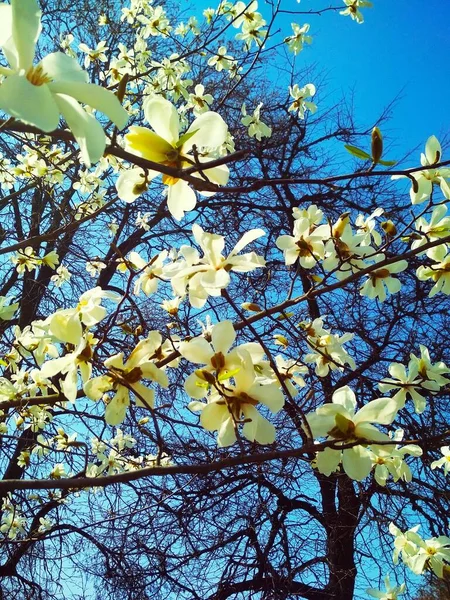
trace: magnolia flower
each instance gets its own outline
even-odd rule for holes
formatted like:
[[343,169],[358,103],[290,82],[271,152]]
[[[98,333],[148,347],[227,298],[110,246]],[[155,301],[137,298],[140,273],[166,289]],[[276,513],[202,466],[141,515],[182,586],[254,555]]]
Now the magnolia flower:
[[349,16],[359,24],[363,24],[364,20],[363,16],[359,9],[367,7],[369,8],[373,7],[372,2],[365,0],[343,0],[348,8],[347,8],[338,14],[345,16]]
[[[227,127],[220,115],[211,111],[204,112],[193,122],[186,132],[180,137],[179,115],[174,105],[159,95],[152,98],[144,104],[144,113],[153,130],[143,127],[133,126],[125,137],[126,148],[129,152],[153,162],[180,169],[204,162],[211,158],[210,150],[220,148],[225,142],[227,135]],[[192,210],[196,204],[196,194],[186,181],[163,174],[162,181],[168,186],[167,202],[169,210],[176,220],[182,220],[185,212]],[[143,179],[142,169],[133,170],[132,176],[122,173],[117,183],[118,196],[127,201],[132,201],[138,194],[141,185],[141,193],[145,190],[148,182],[159,174],[157,171],[148,171]],[[203,170],[202,174],[210,181],[222,185],[227,184],[229,172],[225,164],[221,166]],[[126,176],[131,180],[125,185]],[[132,187],[132,195],[128,190]]]
[[209,105],[213,102],[214,98],[211,94],[204,94],[205,90],[203,84],[197,84],[194,89],[194,93],[189,94],[187,106],[192,108],[195,116],[198,116],[203,113],[209,110]]
[[362,243],[365,245],[370,245],[373,238],[373,240],[376,245],[380,245],[382,241],[380,233],[375,230],[376,224],[375,218],[383,214],[385,209],[378,207],[367,217],[361,214],[358,215],[355,224],[358,229],[357,232],[359,234],[364,234],[365,236]]
[[284,254],[286,265],[291,265],[298,259],[301,266],[307,269],[314,268],[320,260],[324,259],[325,250],[324,241],[330,237],[330,227],[326,225],[317,226],[311,225],[309,218],[297,218],[294,223],[293,236],[285,235],[279,236],[276,241],[276,245]]
[[409,533],[408,539],[417,546],[416,551],[414,555],[409,558],[407,564],[412,571],[416,574],[420,574],[428,567],[440,578],[444,578],[444,563],[450,563],[450,538],[445,536],[441,536],[424,540],[416,533]]
[[236,442],[236,431],[243,417],[244,421],[242,432],[247,439],[262,444],[272,444],[275,440],[275,428],[257,411],[256,406],[260,403],[268,407],[274,415],[284,406],[284,399],[277,383],[266,384],[262,385],[256,381],[254,366],[250,354],[246,350],[240,349],[235,352],[239,359],[239,365],[230,373],[218,378],[214,388],[209,397],[207,404],[196,401],[189,404],[191,410],[201,410],[200,424],[209,431],[218,431],[217,441],[219,446],[228,446]]
[[[425,170],[411,173],[408,178],[412,178],[414,182],[410,190],[410,195],[412,204],[420,204],[429,198],[433,189],[433,184],[439,184],[442,192],[447,199],[450,199],[450,187],[448,179],[450,178],[450,168],[444,168],[436,169],[432,166],[442,161],[442,150],[439,142],[434,135],[428,138],[425,148],[425,153],[421,153],[421,165],[425,167],[432,167]],[[406,177],[405,175],[394,175],[391,179],[398,179]]]
[[15,303],[9,304],[10,298],[4,296],[0,296],[0,320],[11,320],[19,306],[19,303]]
[[98,161],[103,154],[106,143],[104,131],[100,123],[80,106],[79,102],[87,104],[103,113],[121,129],[126,125],[128,114],[113,93],[96,85],[87,83],[88,76],[74,59],[63,53],[57,52],[47,55],[37,65],[33,65],[36,43],[41,32],[41,12],[35,0],[11,0],[11,5],[1,5],[0,20],[0,44],[11,68],[0,67],[0,73],[6,77],[0,86],[0,109],[17,118],[46,132],[51,132],[57,128],[61,113],[66,121],[80,147],[83,159],[87,164]]
[[146,261],[136,252],[131,252],[127,258],[127,264],[129,265],[135,270],[140,272],[140,274],[134,285],[134,294],[139,295],[141,289],[145,295],[148,296],[156,292],[158,288],[159,278],[162,277],[164,270],[164,262],[168,255],[168,251],[162,251],[162,252],[152,257],[151,261]]
[[416,232],[410,238],[414,240],[411,245],[411,249],[415,249],[427,243],[450,235],[450,217],[446,216],[447,210],[447,206],[443,204],[434,208],[429,224],[424,217],[420,217],[416,220],[415,225]]
[[222,290],[230,284],[230,271],[245,273],[265,265],[265,259],[253,252],[237,255],[246,245],[266,234],[262,229],[253,229],[244,234],[226,258],[222,254],[225,243],[223,236],[205,232],[199,225],[195,224],[192,229],[195,240],[205,253],[201,259],[196,249],[184,245],[179,251],[183,258],[167,267],[164,272],[166,278],[171,279],[174,294],[178,296],[184,296],[189,288],[189,298],[191,305],[197,308],[203,307],[208,296],[220,296]]
[[93,353],[93,347],[98,341],[89,331],[82,339],[75,350],[63,356],[47,362],[42,365],[40,373],[43,378],[50,378],[59,373],[66,376],[61,383],[61,390],[66,398],[73,403],[76,399],[77,395],[78,371],[79,370],[82,382],[86,383],[92,375],[92,365],[91,361]]
[[347,278],[353,273],[365,268],[369,265],[362,260],[365,256],[374,252],[373,248],[364,244],[365,234],[359,234],[353,235],[352,229],[350,224],[344,224],[341,231],[339,227],[340,218],[334,227],[333,225],[333,238],[329,240],[325,248],[327,256],[323,263],[323,267],[328,271],[332,271],[336,270],[334,274],[340,280]]
[[202,369],[198,370],[190,375],[185,381],[184,388],[190,397],[198,399],[203,398],[207,393],[209,388],[209,384],[205,378],[204,370],[217,374],[215,375],[220,378],[222,374],[232,371],[239,360],[235,351],[229,352],[236,339],[236,333],[231,321],[224,321],[212,326],[211,331],[207,336],[211,339],[211,343],[207,341],[204,337],[197,337],[189,341],[182,342],[179,347],[179,351],[182,357],[195,364],[202,365]]
[[[391,276],[405,270],[408,266],[407,261],[403,260],[384,266],[379,269],[372,271],[368,274],[368,278],[360,289],[360,294],[368,297],[372,299],[378,298],[381,303],[387,298],[386,289],[392,294],[398,293],[401,288],[401,284],[400,280]],[[385,256],[382,254],[377,254],[374,258],[375,262],[381,262],[385,260]]]
[[289,106],[288,111],[292,112],[297,111],[300,119],[305,119],[305,111],[308,110],[313,114],[317,111],[317,105],[306,99],[311,98],[316,94],[316,89],[314,85],[310,83],[301,88],[297,84],[289,87],[291,97],[294,99],[293,103]]
[[[418,390],[421,390],[422,382],[418,375],[418,369],[417,365],[411,365],[408,374],[405,366],[399,363],[392,363],[389,368],[389,373],[395,379],[383,379],[378,386],[380,391],[384,393],[393,390],[398,390],[391,400],[396,402],[398,407],[401,408],[405,405],[408,394],[413,400],[416,412],[419,414],[425,410],[426,404],[426,400]],[[431,384],[434,389],[439,389],[439,386]]]
[[208,59],[207,65],[213,67],[219,72],[223,70],[231,70],[234,60],[234,58],[230,55],[226,54],[227,50],[225,46],[220,46],[217,51],[218,52]]
[[397,565],[400,557],[406,565],[409,557],[415,553],[416,546],[410,539],[410,534],[417,532],[420,527],[420,525],[415,526],[409,530],[403,533],[394,523],[390,523],[389,527],[389,531],[395,538],[394,542],[393,561],[394,565]]
[[[332,397],[332,403],[321,406],[314,412],[305,416],[314,438],[327,437],[327,441],[335,441],[336,448],[329,448],[317,454],[317,467],[321,473],[328,475],[335,471],[341,460],[345,472],[351,479],[362,480],[368,475],[372,467],[372,462],[369,451],[363,444],[380,441],[390,441],[389,436],[379,431],[372,423],[377,423],[385,425],[392,423],[397,413],[398,408],[395,402],[388,398],[377,399],[368,403],[356,413],[356,398],[354,393],[347,385],[335,391]],[[353,442],[359,444],[340,451],[339,446],[348,444]]]
[[395,448],[382,446],[373,446],[370,451],[370,456],[374,466],[374,478],[380,486],[385,486],[390,474],[394,481],[402,480],[408,482],[412,481],[412,474],[411,470],[404,459],[407,454],[417,457],[422,455],[422,450],[419,446],[412,444],[408,444],[401,446],[396,446]]
[[291,26],[293,30],[293,35],[286,37],[284,41],[287,45],[289,49],[295,56],[300,53],[303,49],[304,44],[311,44],[312,40],[312,36],[306,35],[311,27],[308,23],[302,26],[292,22]]
[[397,600],[399,596],[404,594],[405,588],[405,584],[403,583],[398,586],[392,587],[390,583],[390,578],[388,574],[384,579],[385,586],[386,590],[385,592],[380,591],[376,589],[372,588],[367,589],[366,592],[369,595],[380,600]]
[[437,468],[443,468],[445,475],[448,475],[450,471],[450,446],[445,446],[440,448],[441,452],[444,456],[442,458],[432,462],[431,467],[433,470]]
[[343,347],[343,344],[353,338],[353,334],[347,333],[341,336],[328,332],[323,333],[325,334],[314,337],[308,335],[307,342],[313,351],[304,356],[305,363],[315,363],[315,372],[320,378],[328,375],[329,371],[337,370],[342,371],[345,364],[349,365],[352,370],[356,368],[355,362]]
[[130,392],[134,394],[137,406],[148,408],[154,408],[154,391],[141,383],[141,379],[149,379],[156,382],[163,387],[168,387],[168,376],[151,361],[156,351],[161,347],[161,335],[156,331],[152,331],[147,338],[138,343],[124,364],[123,359],[123,353],[119,353],[107,359],[104,363],[108,370],[108,374],[96,377],[85,383],[84,390],[87,396],[93,400],[99,400],[107,391],[111,390],[115,392],[105,411],[105,421],[110,425],[119,425],[125,418],[127,409],[130,403]]
[[241,119],[241,123],[248,128],[248,133],[249,137],[255,137],[259,141],[261,141],[262,137],[270,137],[272,134],[272,129],[260,120],[260,110],[264,103],[259,103],[252,115],[247,115],[245,103],[243,103],[241,109],[241,113],[243,116]]
[[60,340],[77,346],[80,342],[83,332],[82,323],[87,327],[91,327],[99,322],[107,315],[107,309],[101,306],[102,299],[108,299],[115,302],[119,301],[120,296],[113,292],[103,291],[99,286],[84,293],[80,296],[79,302],[75,308],[59,310],[48,319],[48,329],[51,335]]
[[439,291],[449,296],[450,292],[450,253],[447,253],[447,245],[440,245],[427,251],[427,256],[436,263],[429,266],[419,266],[416,272],[417,278],[422,281],[430,279],[435,282],[435,284],[429,293],[429,297],[434,297]]

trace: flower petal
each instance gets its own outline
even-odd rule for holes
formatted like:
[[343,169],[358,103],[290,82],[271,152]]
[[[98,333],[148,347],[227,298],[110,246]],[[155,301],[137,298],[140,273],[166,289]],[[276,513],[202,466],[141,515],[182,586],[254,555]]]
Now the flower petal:
[[103,155],[106,145],[106,138],[102,126],[93,116],[88,114],[72,97],[56,94],[54,97],[61,113],[62,114],[79,145],[83,160],[89,167],[91,163],[96,163]]
[[151,98],[144,103],[144,115],[156,134],[165,140],[174,147],[177,143],[179,138],[179,119],[177,110],[173,104],[161,96],[156,96]]
[[206,147],[211,148],[216,148],[224,144],[227,136],[228,128],[225,122],[219,114],[211,111],[209,111],[202,114],[198,117],[194,121],[189,128],[186,133],[196,132],[182,145],[182,153],[185,154],[192,150],[194,145],[198,148]]
[[125,146],[126,150],[138,156],[140,156],[150,161],[164,164],[167,160],[167,154],[173,150],[172,146],[168,142],[148,128],[137,126],[133,126],[129,128],[129,132],[125,137]]
[[231,252],[229,256],[233,256],[239,253],[242,249],[253,241],[261,237],[266,235],[265,231],[261,229],[252,229],[244,234],[235,246]]
[[233,326],[232,322],[227,320],[218,323],[213,327],[212,332],[212,344],[215,352],[221,352],[225,355],[227,354],[234,342],[236,338],[236,333]]
[[318,471],[328,476],[332,473],[335,472],[341,460],[341,451],[330,448],[326,448],[322,451],[317,453],[317,459],[316,457]]
[[244,417],[250,420],[244,424],[242,432],[245,437],[250,441],[255,441],[261,444],[270,444],[274,443],[276,436],[276,431],[274,426],[258,412],[254,406],[244,404],[243,409]]
[[42,14],[36,1],[34,0],[12,0],[11,4],[12,10],[12,33],[18,56],[18,65],[19,69],[28,70],[32,65],[35,53],[35,46],[42,29],[40,19]]
[[120,129],[124,128],[128,120],[128,113],[121,105],[116,95],[110,91],[97,85],[88,83],[84,83],[77,81],[56,81],[49,84],[49,86],[54,93],[63,94],[70,96],[80,102],[88,105],[104,114]]
[[11,37],[12,33],[12,11],[11,6],[4,3],[0,4],[0,47]]
[[69,81],[88,82],[88,75],[86,71],[84,71],[76,60],[62,52],[54,52],[44,57],[40,63],[43,69],[44,73],[56,81]]
[[372,463],[369,452],[367,449],[361,446],[354,446],[356,447],[345,449],[343,452],[343,468],[347,475],[352,479],[360,481],[366,478],[372,467]]
[[196,194],[184,180],[179,179],[176,183],[168,186],[167,204],[169,211],[176,220],[179,221],[184,217],[184,213],[192,210],[195,208],[197,201]]
[[349,386],[345,386],[335,391],[332,398],[333,403],[341,405],[347,410],[349,414],[353,414],[355,410],[356,404],[356,398],[354,393]]
[[398,406],[391,398],[382,398],[377,400],[371,401],[357,412],[353,420],[356,425],[363,422],[370,422],[384,424],[390,424],[394,419],[398,411]]
[[0,87],[0,108],[12,116],[19,119],[40,129],[45,132],[51,132],[57,128],[59,121],[59,113],[58,106],[47,85],[35,86],[28,81],[25,76],[13,74],[5,78]]

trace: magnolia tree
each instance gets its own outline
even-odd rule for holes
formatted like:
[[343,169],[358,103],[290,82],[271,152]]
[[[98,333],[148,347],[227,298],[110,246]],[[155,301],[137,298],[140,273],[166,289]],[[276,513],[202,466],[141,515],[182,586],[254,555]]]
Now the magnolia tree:
[[449,499],[446,484],[450,463],[448,420],[450,365],[444,334],[449,325],[450,245],[450,176],[439,141],[431,131],[420,156],[410,156],[410,169],[384,158],[382,118],[361,130],[344,103],[322,110],[313,70],[296,71],[295,59],[312,40],[309,22],[325,11],[333,11],[336,24],[349,17],[360,27],[370,3],[363,0],[344,0],[343,5],[305,12],[291,6],[292,30],[280,34],[285,9],[280,2],[228,2],[189,13],[169,3],[134,0],[130,4],[13,0],[0,6],[1,214],[0,364],[1,504],[0,509],[2,598],[95,598],[130,598],[346,600],[371,597],[388,600],[412,598],[426,575],[443,586],[450,572]]

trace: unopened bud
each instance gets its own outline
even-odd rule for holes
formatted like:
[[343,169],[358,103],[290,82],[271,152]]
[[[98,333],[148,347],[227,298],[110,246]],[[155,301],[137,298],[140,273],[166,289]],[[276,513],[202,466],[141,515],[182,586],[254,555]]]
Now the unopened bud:
[[373,163],[376,164],[379,162],[383,153],[383,141],[381,132],[378,127],[375,127],[372,132],[371,150]]
[[350,212],[346,211],[348,212],[345,212],[341,215],[340,216],[335,224],[332,229],[332,233],[334,238],[340,238],[349,222]]
[[253,312],[258,312],[262,311],[261,307],[258,304],[250,302],[246,302],[241,304],[241,308],[248,311]]
[[395,224],[390,220],[386,221],[381,222],[381,227],[388,236],[395,236],[397,232],[397,230]]
[[289,342],[287,339],[287,338],[280,334],[276,334],[274,335],[275,343],[276,343],[282,346],[287,347],[288,347],[289,343]]
[[118,88],[116,94],[121,104],[123,101],[126,90],[126,88],[128,81],[129,77],[128,73],[125,73],[121,79],[119,83]]

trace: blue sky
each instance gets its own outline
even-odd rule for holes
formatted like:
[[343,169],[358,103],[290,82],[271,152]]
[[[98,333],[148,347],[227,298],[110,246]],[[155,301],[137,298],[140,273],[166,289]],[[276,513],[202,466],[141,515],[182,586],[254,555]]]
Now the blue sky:
[[[362,9],[366,22],[362,25],[331,11],[322,15],[283,15],[285,29],[290,29],[291,20],[300,24],[310,22],[314,42],[297,56],[298,66],[316,63],[318,70],[327,73],[327,84],[326,95],[335,93],[338,98],[354,91],[356,120],[369,126],[397,95],[401,94],[387,128],[389,140],[400,155],[418,145],[422,148],[427,138],[433,134],[440,139],[450,132],[450,82],[448,64],[450,53],[449,23],[450,19],[450,0],[373,0],[373,9]],[[326,3],[319,0],[302,0],[299,5],[296,0],[285,0],[282,7],[288,10],[315,10],[328,6],[340,6],[341,0]],[[264,4],[260,1],[260,11],[264,12]]]

